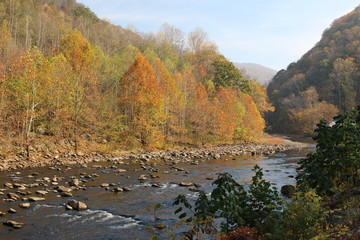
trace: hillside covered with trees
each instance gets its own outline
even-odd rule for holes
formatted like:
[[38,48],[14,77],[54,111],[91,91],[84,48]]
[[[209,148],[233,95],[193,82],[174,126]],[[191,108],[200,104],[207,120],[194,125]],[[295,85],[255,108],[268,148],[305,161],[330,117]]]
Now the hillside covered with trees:
[[274,113],[269,113],[268,118],[272,130],[278,132],[292,132],[312,134],[316,124],[322,117],[330,121],[335,114],[340,111],[347,111],[360,104],[360,77],[359,73],[360,65],[360,7],[357,7],[355,10],[336,20],[332,23],[331,27],[325,30],[320,41],[298,61],[289,65],[287,69],[279,72],[268,86],[268,92],[271,102],[275,108]]
[[219,53],[216,44],[209,40],[206,32],[198,28],[186,35],[179,29],[165,23],[157,33],[137,33],[100,19],[89,9],[73,0],[0,0],[0,135],[1,139],[0,152],[2,158],[16,149],[22,154],[29,154],[36,143],[45,139],[59,139],[77,151],[80,143],[86,141],[95,142],[107,149],[113,148],[163,147],[181,144],[195,144],[241,142],[258,138],[263,132],[265,126],[263,113],[273,109],[268,102],[265,87],[252,80],[245,79],[234,65]]

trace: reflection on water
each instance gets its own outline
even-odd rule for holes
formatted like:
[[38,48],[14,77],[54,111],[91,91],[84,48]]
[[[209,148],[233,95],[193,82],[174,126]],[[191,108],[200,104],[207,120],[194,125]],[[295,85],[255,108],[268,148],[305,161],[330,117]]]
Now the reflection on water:
[[[113,167],[113,163],[97,163],[85,168],[77,167],[67,170],[51,170],[47,168],[41,168],[21,171],[17,174],[6,172],[0,173],[0,182],[1,186],[6,182],[13,181],[21,183],[32,183],[37,179],[45,177],[53,178],[55,176],[63,178],[58,184],[66,186],[71,177],[82,178],[80,176],[98,174],[97,178],[88,180],[85,184],[86,190],[73,191],[73,198],[84,202],[89,206],[89,210],[79,212],[75,211],[65,211],[65,205],[68,198],[58,197],[51,185],[27,189],[35,197],[35,191],[40,189],[48,191],[45,202],[32,203],[31,209],[22,209],[18,207],[19,202],[1,202],[0,211],[6,212],[11,207],[16,209],[17,213],[0,218],[14,220],[27,224],[21,229],[14,230],[4,226],[0,225],[0,239],[78,239],[149,239],[150,235],[146,228],[154,225],[154,216],[146,208],[151,203],[160,203],[162,207],[157,213],[158,220],[156,224],[162,223],[169,226],[174,226],[178,220],[174,215],[173,199],[180,193],[186,194],[189,199],[196,199],[197,193],[189,191],[187,187],[179,187],[178,182],[190,182],[199,184],[204,191],[211,191],[211,184],[219,172],[229,172],[240,184],[248,184],[253,174],[251,170],[257,163],[263,168],[264,178],[279,188],[285,184],[295,184],[297,161],[305,155],[305,151],[289,151],[285,153],[279,153],[272,156],[229,156],[216,160],[202,161],[199,165],[177,164],[177,170],[158,161],[155,168],[159,171],[150,172],[141,168],[140,164],[120,165],[115,167],[127,169],[125,173],[117,173]],[[99,186],[103,183],[110,183],[118,187],[129,187],[133,191],[115,193]],[[6,198],[6,192],[17,192],[2,189],[3,194],[0,198]],[[142,182],[137,179],[143,174],[148,179]],[[169,234],[165,232],[161,237],[167,239]],[[31,176],[35,172],[40,174],[36,176]]]

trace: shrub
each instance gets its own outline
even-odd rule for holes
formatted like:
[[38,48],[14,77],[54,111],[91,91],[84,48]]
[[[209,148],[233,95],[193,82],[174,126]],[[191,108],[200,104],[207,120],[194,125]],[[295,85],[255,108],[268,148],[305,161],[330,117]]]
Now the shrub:
[[[203,227],[200,223],[207,219],[221,219],[221,231],[227,233],[243,226],[256,227],[261,226],[267,217],[279,212],[282,202],[275,187],[271,187],[270,183],[261,178],[263,177],[262,169],[256,165],[253,170],[255,174],[252,179],[252,183],[247,191],[233,179],[229,173],[221,173],[213,183],[215,187],[209,197],[204,192],[200,192],[198,199],[195,202],[194,207],[190,204],[184,195],[179,195],[175,200],[173,205],[182,205],[175,212],[175,214],[180,214],[179,219],[185,219],[188,213],[191,212],[192,216],[188,217],[185,221],[189,223],[193,223],[197,231],[202,231]],[[213,222],[213,228],[217,228]]]
[[360,108],[339,114],[334,118],[335,124],[329,127],[323,119],[317,126],[315,140],[317,141],[316,152],[308,155],[305,159],[301,160],[299,170],[301,171],[297,179],[299,184],[307,185],[315,189],[317,193],[321,195],[326,194],[331,194],[351,188],[360,184]]

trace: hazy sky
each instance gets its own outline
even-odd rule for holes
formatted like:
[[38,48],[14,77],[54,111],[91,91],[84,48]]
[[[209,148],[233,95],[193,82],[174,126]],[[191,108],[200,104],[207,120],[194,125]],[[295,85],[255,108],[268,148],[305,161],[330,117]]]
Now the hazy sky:
[[218,46],[221,53],[231,61],[243,63],[248,62],[257,63],[278,70],[285,68],[292,62],[296,61],[319,41],[324,30],[329,27],[334,20],[356,8],[360,2],[355,0],[76,0],[87,6],[101,18],[108,20],[112,23],[124,27],[133,26],[140,32],[157,32],[163,23],[167,23],[180,29],[186,34],[197,27],[201,27]]

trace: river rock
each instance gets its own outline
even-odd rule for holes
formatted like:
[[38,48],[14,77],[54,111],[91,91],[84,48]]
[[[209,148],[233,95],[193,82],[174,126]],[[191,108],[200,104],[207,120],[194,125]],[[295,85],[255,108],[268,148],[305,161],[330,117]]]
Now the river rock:
[[123,173],[127,171],[124,169],[117,169],[116,172],[119,173]]
[[199,192],[200,190],[196,187],[191,187],[190,186],[189,191],[195,192]]
[[8,209],[8,213],[16,213],[18,211],[14,210],[16,209],[10,208]]
[[5,216],[7,214],[4,212],[0,211],[0,216]]
[[79,186],[79,180],[75,178],[76,179],[71,179],[69,182],[69,186]]
[[35,193],[43,196],[47,194],[48,194],[48,192],[44,190],[37,190]]
[[123,192],[124,191],[123,188],[117,187],[116,187],[112,190],[115,192]]
[[67,204],[73,208],[75,210],[79,210],[77,211],[84,210],[88,209],[87,205],[84,203],[80,201],[77,201],[73,199],[72,199],[70,200],[69,200]]
[[66,210],[73,210],[73,206],[72,208],[71,206],[67,204],[65,207]]
[[4,186],[8,188],[13,188],[13,184],[8,182],[7,182],[3,184],[5,185]]
[[30,208],[31,204],[29,203],[21,203],[18,205],[22,208]]
[[128,187],[124,187],[123,189],[122,187],[123,191],[130,191],[132,190]]
[[281,187],[281,193],[285,196],[290,198],[294,193],[295,191],[295,186],[291,185],[285,185]]
[[140,180],[147,180],[147,177],[143,175],[142,175],[137,179]]
[[191,183],[182,182],[178,184],[180,185],[179,186],[185,187],[192,186],[195,184]]
[[70,188],[68,188],[64,186],[59,186],[55,189],[59,192],[70,192],[73,190]]
[[13,193],[7,193],[7,196],[11,199],[15,200],[19,200],[20,198],[21,197],[17,194]]
[[3,225],[9,226],[15,228],[19,228],[23,227],[24,223],[22,223],[10,220],[4,220],[3,223]]
[[35,202],[40,201],[45,201],[45,198],[41,197],[29,197],[28,200],[31,201]]
[[74,195],[70,192],[62,192],[59,194],[63,197],[71,197]]
[[101,187],[105,187],[104,188],[111,186],[110,185],[109,183],[103,183],[102,182]]

